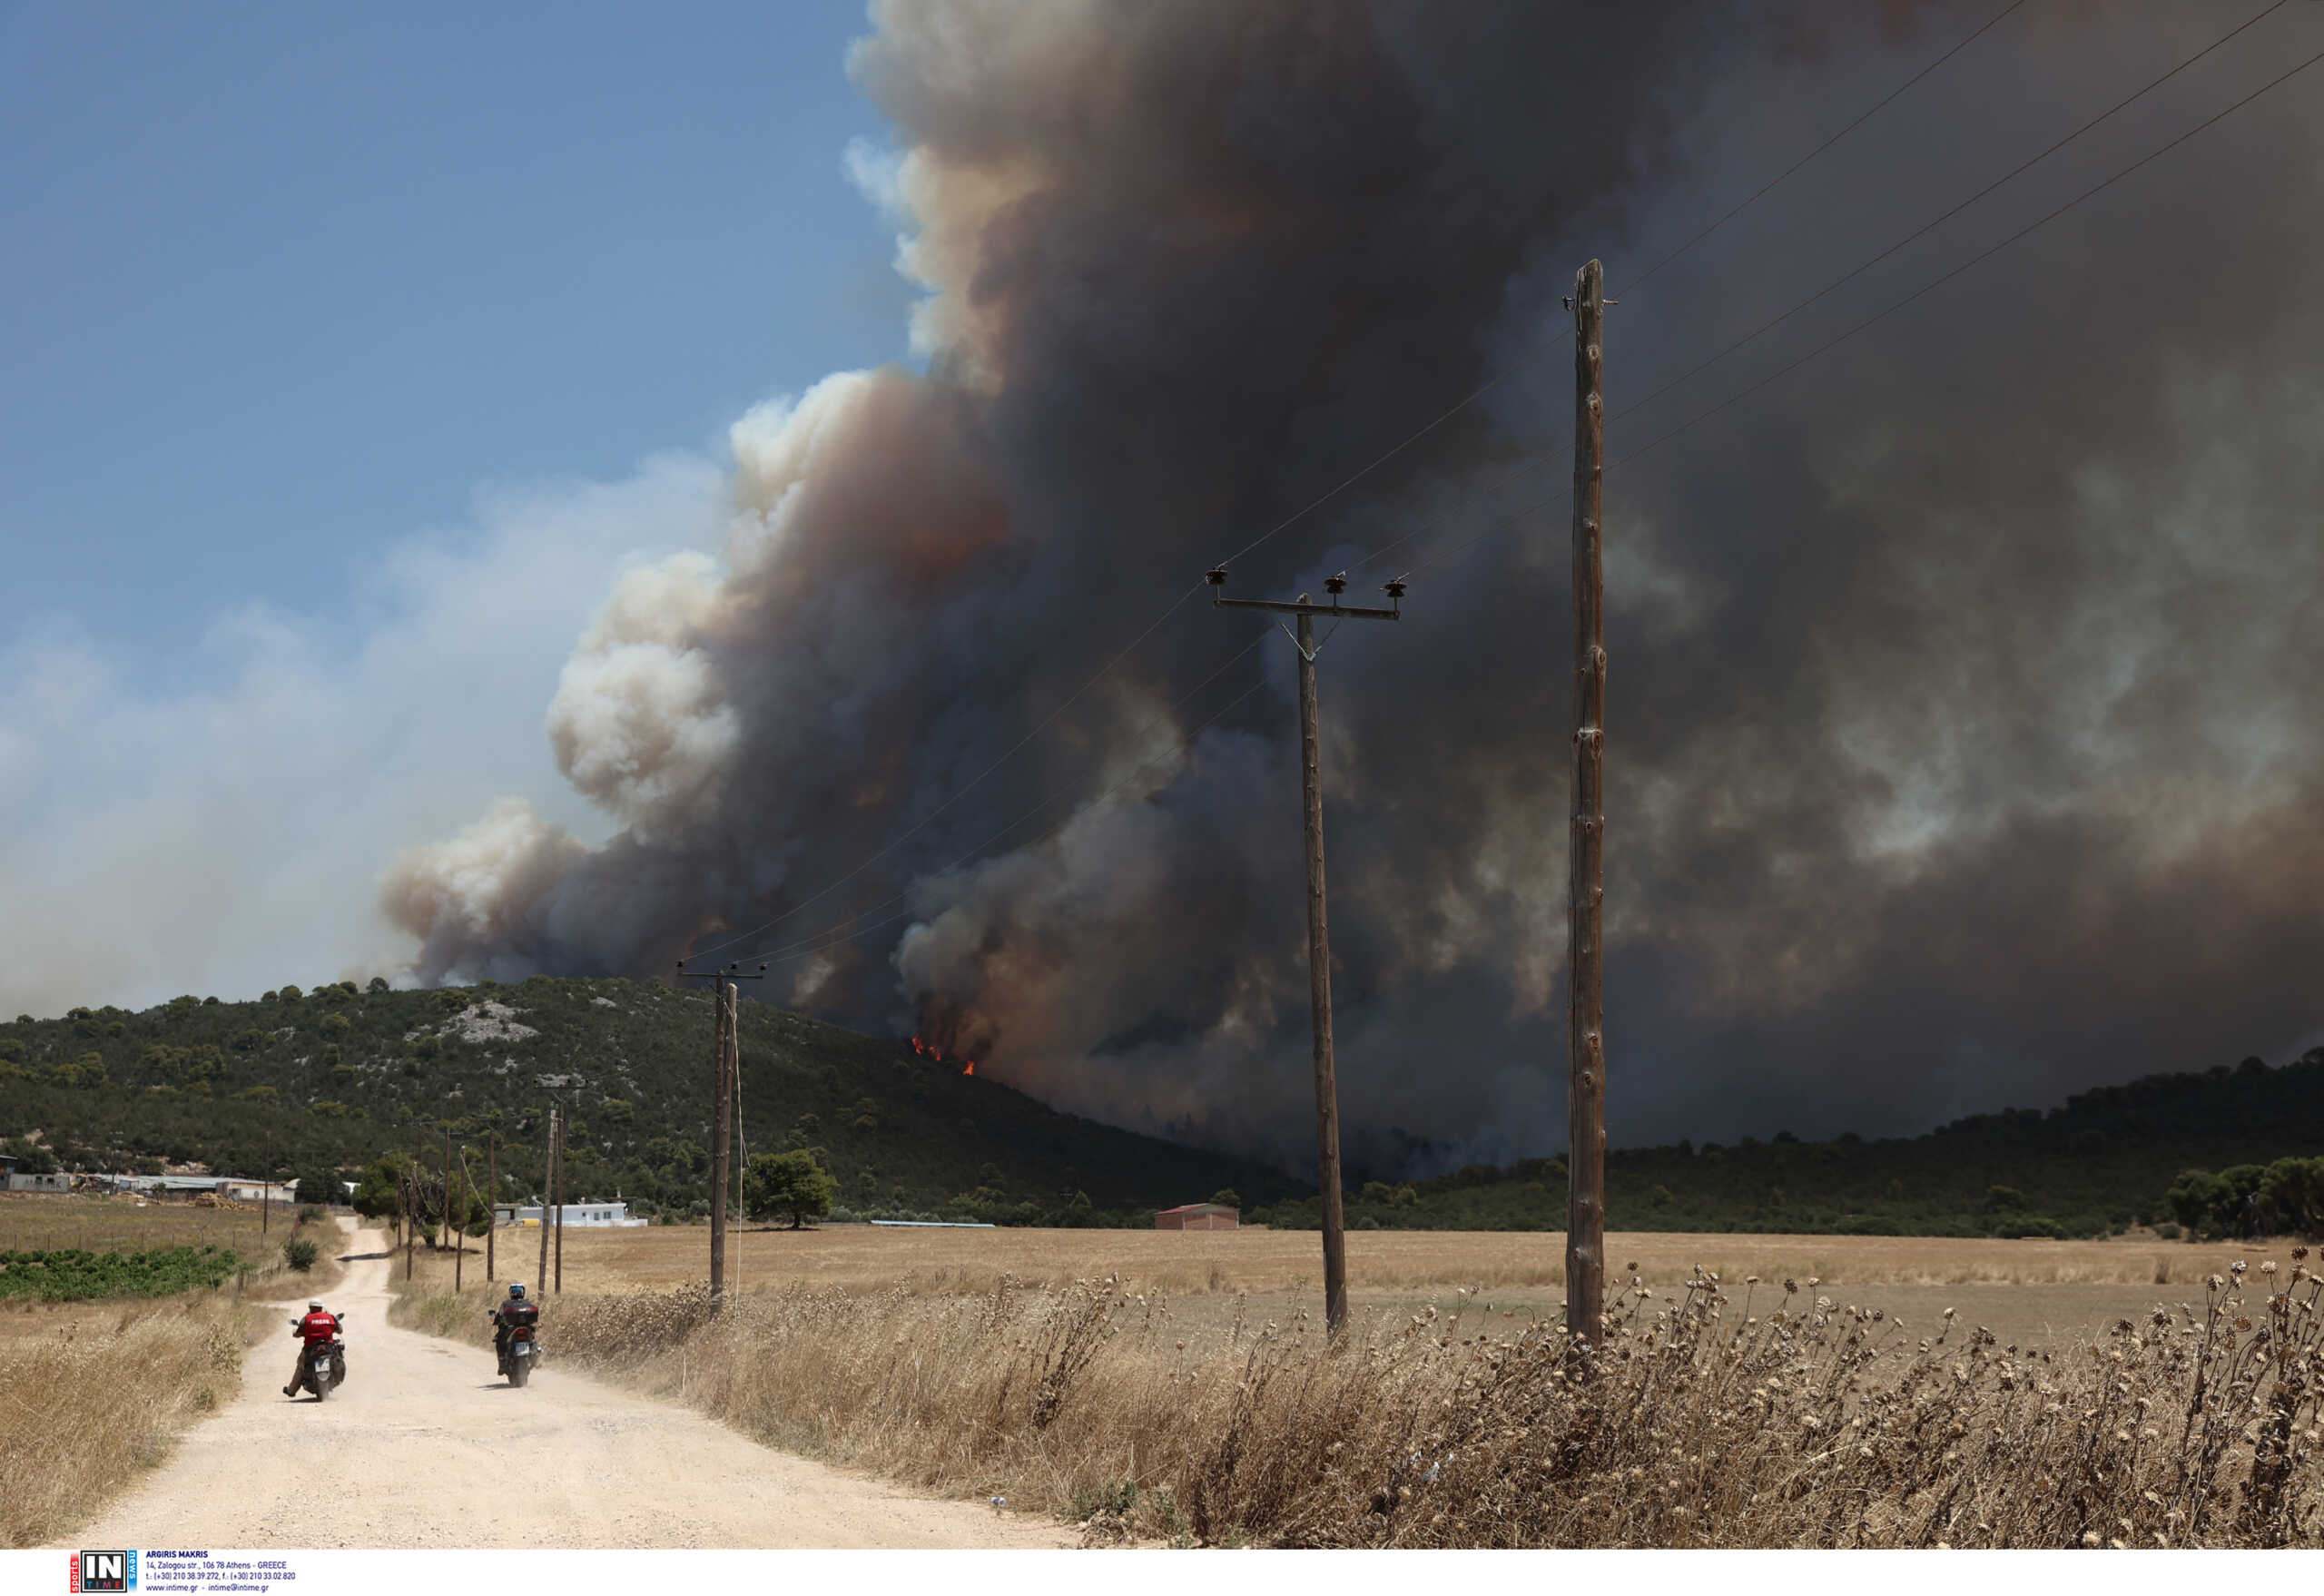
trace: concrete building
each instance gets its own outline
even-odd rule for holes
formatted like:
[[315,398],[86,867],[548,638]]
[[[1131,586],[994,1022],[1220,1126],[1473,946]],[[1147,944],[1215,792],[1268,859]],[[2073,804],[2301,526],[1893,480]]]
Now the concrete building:
[[[567,1203],[561,1207],[561,1223],[568,1228],[646,1227],[651,1221],[628,1214],[625,1200]],[[543,1207],[505,1204],[496,1207],[496,1224],[504,1227],[537,1227],[542,1223]]]
[[45,1174],[27,1173],[11,1169],[0,1184],[9,1192],[69,1192],[72,1188],[73,1176],[62,1171]]
[[1156,1228],[1162,1230],[1232,1230],[1239,1227],[1239,1209],[1217,1204],[1200,1203],[1183,1206],[1158,1212],[1156,1217]]

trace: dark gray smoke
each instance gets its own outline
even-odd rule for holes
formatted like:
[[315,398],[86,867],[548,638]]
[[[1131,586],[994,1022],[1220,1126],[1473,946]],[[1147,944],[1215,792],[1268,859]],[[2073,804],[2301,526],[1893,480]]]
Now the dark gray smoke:
[[[1376,1167],[1548,1151],[1560,1138],[1569,641],[1565,530],[1571,365],[1558,300],[1590,253],[1619,285],[1991,14],[1952,7],[1456,7],[1317,2],[1253,6],[880,5],[852,70],[895,126],[927,372],[847,373],[734,428],[734,526],[723,565],[686,560],[630,577],[570,662],[548,721],[561,767],[624,828],[591,851],[516,803],[395,865],[385,893],[424,979],[665,969],[674,957],[790,914],[718,958],[780,953],[793,1000],[855,1022],[928,1031],[1059,1107],[1295,1160],[1308,1145],[1306,980],[1289,645],[1276,636],[1181,704],[1178,697],[1266,627],[1193,600],[980,784],[970,787],[1204,570],[1498,371],[1520,372],[1374,476],[1233,566],[1236,592],[1285,596],[1415,531],[1364,584],[1417,566],[1403,623],[1344,628],[1320,657],[1343,1102],[1353,1156]],[[1610,1127],[1615,1138],[1895,1128],[2135,1074],[2290,1049],[2324,1025],[2324,724],[2323,362],[2316,99],[2298,79],[1997,258],[1609,478]],[[2251,9],[2159,4],[2140,14],[2028,7],[1610,314],[1612,409],[1801,296],[2240,22]],[[2295,6],[1702,379],[1612,426],[1614,458],[2007,233],[2320,47],[2324,16]],[[937,818],[834,891],[831,884],[948,801]],[[800,958],[797,943],[843,924],[870,933]],[[945,868],[1047,800],[975,862]]]

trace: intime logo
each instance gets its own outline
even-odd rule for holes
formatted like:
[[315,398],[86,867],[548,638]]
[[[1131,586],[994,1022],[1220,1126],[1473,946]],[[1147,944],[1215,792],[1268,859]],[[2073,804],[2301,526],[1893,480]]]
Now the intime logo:
[[129,1592],[137,1590],[136,1552],[130,1550],[79,1551],[73,1559],[70,1590],[74,1592]]

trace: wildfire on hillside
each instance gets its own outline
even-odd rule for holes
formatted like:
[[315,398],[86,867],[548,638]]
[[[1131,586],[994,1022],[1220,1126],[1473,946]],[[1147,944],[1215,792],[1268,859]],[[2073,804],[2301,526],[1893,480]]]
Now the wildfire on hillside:
[[959,1063],[962,1075],[976,1077],[980,1059],[989,1050],[993,1039],[993,1028],[978,1015],[944,1004],[931,1002],[922,1004],[920,1023],[909,1042],[914,1055],[941,1063]]
[[[915,1055],[941,1062],[950,1061],[942,1048],[916,1034],[911,1039],[911,1046]],[[961,1059],[961,1074],[973,1077],[976,1073],[976,1064],[973,1059]]]

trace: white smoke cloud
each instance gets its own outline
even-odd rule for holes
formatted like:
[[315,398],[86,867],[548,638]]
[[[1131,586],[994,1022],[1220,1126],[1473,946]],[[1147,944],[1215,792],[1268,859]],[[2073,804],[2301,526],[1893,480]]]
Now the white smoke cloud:
[[409,939],[382,924],[375,904],[381,861],[415,841],[448,832],[505,793],[534,793],[549,823],[596,837],[606,823],[559,781],[544,747],[541,718],[580,626],[625,566],[713,541],[724,510],[722,474],[700,457],[667,457],[614,484],[494,491],[480,497],[470,525],[398,545],[345,600],[349,612],[378,617],[350,639],[343,621],[254,606],[214,618],[195,656],[148,685],[109,649],[62,619],[28,626],[0,645],[0,1012],[54,1013],[79,1002],[150,1003],[184,990],[244,997],[281,983],[394,972],[409,962]]

